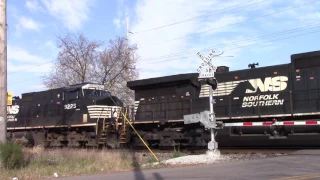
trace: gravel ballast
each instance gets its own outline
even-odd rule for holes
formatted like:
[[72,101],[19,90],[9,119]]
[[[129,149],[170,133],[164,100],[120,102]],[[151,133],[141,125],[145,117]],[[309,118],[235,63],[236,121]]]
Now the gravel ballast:
[[215,157],[209,156],[205,154],[194,155],[190,155],[186,154],[179,157],[173,158],[169,158],[168,155],[161,154],[160,157],[166,156],[168,158],[159,158],[161,162],[156,162],[143,165],[143,166],[152,165],[164,164],[167,165],[182,165],[203,164],[210,164],[217,163],[234,161],[245,160],[261,159],[262,158],[274,157],[286,155],[285,153],[255,153],[251,154],[221,154],[220,157]]
[[199,155],[191,155],[183,156],[171,159],[166,160],[161,163],[174,165],[177,164],[195,164],[204,163],[208,164],[213,163],[223,158],[222,156],[218,157],[213,157],[207,156],[206,154],[203,154]]

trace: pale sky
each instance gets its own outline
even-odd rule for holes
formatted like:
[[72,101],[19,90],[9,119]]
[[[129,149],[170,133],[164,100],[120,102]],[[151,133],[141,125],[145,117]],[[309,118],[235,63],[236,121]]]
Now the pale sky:
[[58,50],[56,46],[57,39],[55,35],[63,35],[67,31],[84,33],[89,39],[106,41],[117,36],[125,36],[125,13],[129,15],[129,29],[132,33],[129,38],[130,42],[138,44],[140,61],[138,67],[141,71],[141,78],[146,78],[185,73],[195,72],[202,60],[196,55],[199,50],[206,57],[212,49],[219,53],[223,51],[223,56],[234,56],[214,58],[212,64],[229,66],[230,70],[247,69],[249,63],[259,62],[260,67],[286,63],[290,63],[290,54],[319,50],[320,20],[320,1],[308,0],[226,0],[175,0],[74,0],[9,0],[8,6],[8,90],[17,95],[27,92],[44,90],[40,76],[49,72],[57,56]]

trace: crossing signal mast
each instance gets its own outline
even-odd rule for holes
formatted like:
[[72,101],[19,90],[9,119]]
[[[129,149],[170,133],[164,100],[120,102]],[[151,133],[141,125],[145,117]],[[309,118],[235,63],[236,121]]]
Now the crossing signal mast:
[[[207,155],[210,156],[220,156],[220,153],[218,149],[218,144],[215,140],[214,129],[218,129],[214,111],[213,105],[215,102],[215,100],[213,100],[213,91],[217,89],[218,83],[218,82],[214,75],[216,68],[217,67],[213,66],[211,61],[214,55],[215,51],[212,50],[212,51],[207,58],[204,58],[199,52],[197,53],[199,57],[203,60],[203,62],[199,67],[197,70],[199,74],[198,78],[201,84],[202,85],[206,85],[205,84],[209,86],[209,98],[210,112],[206,111],[200,113],[187,115],[184,115],[184,123],[187,124],[201,122],[207,128],[211,130],[211,140],[208,144],[208,148]],[[219,54],[214,56],[218,56],[222,54],[223,53]]]
[[216,90],[218,83],[216,79],[214,78],[209,78],[207,79],[206,80],[206,85],[207,83],[210,87],[211,85],[212,90]]

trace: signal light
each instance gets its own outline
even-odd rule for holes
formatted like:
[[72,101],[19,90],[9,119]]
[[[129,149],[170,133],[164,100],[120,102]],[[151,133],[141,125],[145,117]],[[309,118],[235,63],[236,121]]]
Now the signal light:
[[213,91],[214,90],[217,88],[217,84],[218,84],[217,80],[212,78],[208,78],[206,81],[207,84],[212,87]]

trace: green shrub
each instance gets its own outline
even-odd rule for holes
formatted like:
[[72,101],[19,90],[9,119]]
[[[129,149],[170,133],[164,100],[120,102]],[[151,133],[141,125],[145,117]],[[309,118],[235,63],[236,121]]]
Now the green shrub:
[[24,162],[24,156],[23,152],[22,147],[20,144],[12,142],[13,141],[9,141],[3,144],[0,144],[0,159],[3,167],[7,169],[14,169],[23,166]]
[[132,162],[131,164],[133,168],[138,169],[140,168],[140,166],[138,162]]
[[149,159],[148,157],[148,163],[153,163],[158,161],[153,157],[150,157]]

